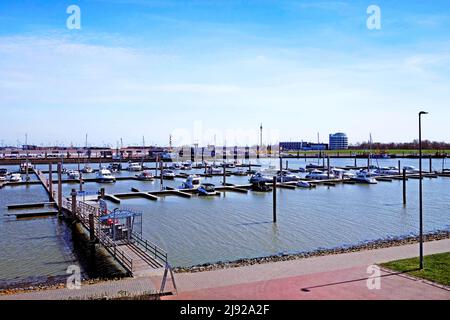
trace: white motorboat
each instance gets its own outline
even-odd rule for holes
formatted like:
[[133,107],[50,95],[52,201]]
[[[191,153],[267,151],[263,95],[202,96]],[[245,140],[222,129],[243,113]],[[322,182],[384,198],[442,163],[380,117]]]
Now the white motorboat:
[[176,175],[174,171],[168,169],[164,169],[162,175],[164,179],[172,180],[175,179]]
[[115,162],[117,163],[111,163],[108,167],[108,169],[112,172],[117,172],[122,170],[122,165],[123,164]]
[[201,183],[201,179],[199,176],[195,175],[190,175],[183,183],[181,187],[180,185],[180,189],[197,189],[200,187]]
[[406,173],[410,174],[411,173],[419,173],[419,170],[417,169],[413,166],[404,166],[403,168],[406,172]]
[[266,176],[274,176],[278,175],[278,170],[275,165],[270,165],[269,167],[262,170],[261,171],[262,174]]
[[15,173],[11,174],[9,181],[12,182],[21,182],[22,180],[22,175],[19,173]]
[[375,173],[379,175],[399,175],[399,169],[396,167],[383,167],[376,170]]
[[28,172],[26,171],[31,172],[34,168],[34,166],[29,162],[25,162],[20,164],[20,172],[23,173]]
[[306,166],[306,170],[322,169],[324,169],[324,166],[319,164],[309,163],[311,164],[307,164]]
[[104,183],[112,183],[116,181],[116,179],[112,174],[110,170],[104,168],[100,168],[97,174],[97,182]]
[[8,170],[3,168],[0,168],[0,181],[5,181],[7,180]]
[[333,179],[334,177],[330,172],[330,177],[328,177],[328,173],[325,173],[321,171],[316,169],[307,174],[306,177],[307,179],[316,180],[322,180]]
[[174,163],[170,163],[168,166],[168,169],[173,170],[177,170],[181,169],[181,167],[180,163],[176,162],[172,162]]
[[226,167],[229,168],[235,168],[236,166],[235,161],[233,160],[225,160],[224,162]]
[[129,171],[142,171],[142,166],[138,163],[129,163],[128,170]]
[[68,179],[78,180],[80,179],[80,175],[79,171],[74,170],[70,170],[66,172]]
[[146,170],[144,171],[138,175],[136,175],[136,177],[138,180],[145,181],[150,181],[154,180],[154,176],[153,175],[149,170]]
[[300,177],[294,174],[289,171],[285,170],[281,171],[283,172],[277,174],[277,181],[282,182],[286,182],[297,181],[301,178]]
[[187,162],[183,162],[181,166],[181,170],[191,170],[192,168],[192,162],[190,161],[185,161]]
[[313,188],[317,185],[313,184],[312,184],[306,181],[298,181],[296,185],[299,187],[304,188]]
[[207,169],[207,173],[210,174],[223,174],[223,168],[217,167],[211,167]]
[[355,177],[356,175],[354,172],[338,168],[332,168],[330,170],[333,176],[334,177],[338,179],[346,179]]
[[237,176],[245,176],[247,175],[247,171],[241,168],[236,169],[238,170],[233,171],[233,174]]
[[198,194],[200,196],[214,196],[218,194],[215,190],[215,185],[210,183],[205,183],[203,184],[197,188]]
[[93,173],[93,168],[87,165],[82,169],[83,174],[84,173],[88,173],[87,174]]
[[249,179],[249,182],[253,184],[256,183],[260,183],[260,182],[264,183],[269,182],[273,182],[273,178],[269,176],[267,176],[260,172],[259,172],[255,174]]
[[371,184],[376,184],[379,182],[374,178],[374,174],[365,170],[362,170],[357,173],[356,177],[352,178],[351,180],[362,183]]

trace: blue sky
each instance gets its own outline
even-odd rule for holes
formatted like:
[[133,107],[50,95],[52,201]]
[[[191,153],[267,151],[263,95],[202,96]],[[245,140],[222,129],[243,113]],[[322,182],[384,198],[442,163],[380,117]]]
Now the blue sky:
[[[161,0],[13,1],[0,1],[0,108],[2,115],[0,138],[4,144],[18,144],[28,132],[30,143],[84,144],[84,136],[88,132],[90,144],[115,144],[122,138],[125,144],[139,144],[144,134],[147,143],[166,144],[171,133],[175,144],[201,143],[252,144],[258,142],[258,126],[263,122],[265,143],[275,143],[279,140],[316,140],[318,131],[323,141],[330,132],[345,131],[352,143],[367,140],[371,132],[375,141],[409,141],[416,138],[417,113],[422,106],[431,113],[424,122],[424,138],[450,141],[448,126],[450,107],[450,1],[337,1],[227,0],[167,1]],[[77,4],[81,10],[81,30],[70,30],[66,28],[67,6]],[[366,27],[367,7],[374,4],[381,8],[381,30],[370,30]]]

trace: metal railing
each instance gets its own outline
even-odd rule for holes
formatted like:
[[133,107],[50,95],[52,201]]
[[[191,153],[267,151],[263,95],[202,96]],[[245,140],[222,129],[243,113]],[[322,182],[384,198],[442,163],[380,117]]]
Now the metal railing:
[[162,265],[163,265],[167,264],[168,260],[168,254],[164,250],[160,248],[156,245],[143,238],[140,234],[133,232],[132,235],[132,239],[136,241],[138,245],[140,245],[147,253],[151,254],[154,259],[162,263]]
[[[104,232],[101,228],[101,223],[99,219],[99,208],[96,207],[81,201],[77,201],[76,212],[75,214],[77,219],[81,222],[84,227],[88,230],[90,229],[89,220],[89,215],[92,214],[94,218],[94,233],[98,240],[101,245],[129,271],[133,273],[133,259],[126,255],[124,251],[120,249],[116,242],[113,241],[108,234]],[[72,200],[63,199],[63,207],[71,212],[72,210]]]

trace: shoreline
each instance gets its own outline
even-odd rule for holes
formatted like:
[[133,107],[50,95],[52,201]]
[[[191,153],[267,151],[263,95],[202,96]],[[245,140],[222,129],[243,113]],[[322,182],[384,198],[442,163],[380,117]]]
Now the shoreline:
[[[418,243],[418,236],[404,236],[402,237],[388,238],[365,242],[360,244],[349,246],[344,246],[328,249],[321,249],[305,252],[269,256],[254,258],[240,259],[232,261],[207,263],[199,265],[195,265],[187,267],[177,267],[173,268],[174,274],[193,273],[197,273],[224,269],[228,269],[261,264],[310,258],[315,257],[331,255],[335,255],[352,252],[367,251],[384,248],[401,246],[405,245]],[[44,283],[27,287],[18,287],[0,288],[0,296],[5,295],[11,295],[39,291],[59,289],[65,288],[67,282],[63,281],[59,283]],[[439,240],[450,239],[450,230],[439,230],[424,234],[424,242],[438,241]],[[87,285],[105,282],[122,280],[128,277],[116,277],[114,278],[104,278],[82,279],[82,285]]]
[[[276,262],[302,259],[330,255],[334,255],[353,252],[366,251],[377,249],[392,247],[418,243],[419,241],[419,236],[404,236],[400,237],[388,238],[370,241],[346,247],[342,246],[328,249],[319,249],[310,251],[288,254],[275,255],[255,258],[247,258],[224,262],[220,261],[212,263],[208,263],[190,266],[188,267],[174,267],[173,269],[174,273],[180,274],[185,273],[194,273],[225,269],[236,268],[246,266]],[[439,230],[424,234],[424,242],[438,241],[439,240],[450,239],[450,230]]]

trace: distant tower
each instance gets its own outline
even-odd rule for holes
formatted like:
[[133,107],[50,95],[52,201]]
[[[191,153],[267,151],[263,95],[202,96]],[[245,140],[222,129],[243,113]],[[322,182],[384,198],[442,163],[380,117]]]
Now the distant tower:
[[262,146],[262,140],[263,130],[263,126],[261,122],[260,129],[260,149]]

